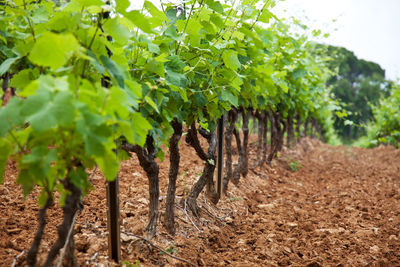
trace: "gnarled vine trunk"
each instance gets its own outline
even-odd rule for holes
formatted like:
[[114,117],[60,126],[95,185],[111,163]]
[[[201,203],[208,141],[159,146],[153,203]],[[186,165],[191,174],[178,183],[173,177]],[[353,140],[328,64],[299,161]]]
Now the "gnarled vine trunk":
[[297,142],[299,142],[301,137],[301,118],[299,114],[297,114],[296,119],[296,128]]
[[288,116],[287,121],[287,147],[290,148],[294,145],[294,127],[293,118],[292,116]]
[[228,123],[225,123],[226,127],[225,136],[225,174],[223,180],[223,192],[226,196],[228,187],[229,182],[232,178],[233,173],[232,162],[232,143],[233,133],[235,125],[237,118],[237,113],[235,109],[233,109],[229,111],[227,118]]
[[238,184],[241,176],[246,177],[248,173],[248,144],[249,128],[248,128],[250,112],[246,110],[241,109],[243,129],[242,127],[243,135],[243,144],[242,142],[239,131],[235,126],[233,133],[235,137],[236,142],[239,156],[238,159],[238,163],[234,165],[234,169],[232,177],[232,181],[234,184]]
[[234,166],[234,168],[232,177],[232,181],[234,184],[238,184],[240,179],[241,168],[241,164],[243,161],[243,152],[240,135],[239,131],[234,126],[233,133],[235,137],[238,153],[238,162],[232,166]]
[[268,121],[268,113],[265,111],[260,111],[262,112],[257,111],[256,116],[258,120],[258,136],[257,155],[259,160],[258,161],[254,167],[261,166],[266,162],[267,158],[267,141]]
[[242,163],[240,163],[240,172],[244,178],[247,176],[248,172],[248,147],[249,129],[249,125],[250,111],[244,109],[242,110],[243,126],[243,149],[242,147],[243,152]]
[[[277,121],[279,121],[278,131],[279,135],[278,133],[279,138],[278,149],[277,151],[281,151],[283,149],[284,139],[284,135],[287,129],[287,127],[286,120],[282,119],[279,113],[278,117],[279,116]],[[282,123],[283,127],[282,129],[281,125]]]
[[174,235],[175,233],[174,207],[175,203],[176,182],[179,170],[180,156],[178,143],[182,135],[182,124],[175,120],[170,123],[174,130],[174,132],[170,139],[169,144],[170,157],[169,176],[169,181],[167,194],[166,199],[166,209],[165,213],[164,222],[166,228],[169,234]]
[[263,139],[263,121],[264,113],[262,112],[256,111],[255,116],[254,116],[257,120],[258,127],[257,134],[258,139],[257,140],[257,155],[259,159],[258,163],[257,161],[254,167],[256,167],[262,164],[261,162],[262,160],[261,153],[262,155]]
[[153,143],[154,141],[152,136],[148,135],[146,139],[146,148],[143,148],[137,145],[132,145],[125,142],[121,147],[127,151],[135,152],[138,158],[139,163],[146,173],[149,183],[149,195],[150,199],[149,206],[149,221],[146,227],[146,231],[148,232],[149,238],[153,238],[157,232],[157,225],[159,209],[159,167],[155,160],[156,155],[157,151]]
[[279,147],[279,143],[281,127],[279,117],[279,113],[277,112],[271,111],[269,118],[271,123],[271,139],[270,152],[267,159],[267,164],[270,165],[277,152]]
[[148,134],[146,141],[146,146],[147,150],[141,147],[137,147],[136,152],[141,166],[145,171],[147,175],[149,183],[149,195],[150,199],[149,206],[149,220],[146,230],[149,234],[149,238],[153,238],[156,234],[157,230],[157,225],[159,209],[159,167],[155,160],[156,154],[156,150],[153,143],[153,138]]
[[[81,191],[71,182],[69,177],[67,176],[64,181],[64,188],[71,193],[67,195],[63,209],[63,220],[62,224],[58,227],[58,239],[51,248],[49,252],[44,266],[49,267],[53,266],[53,262],[57,256],[67,240],[69,230],[73,222],[74,215],[80,209],[80,205]],[[75,257],[73,253],[74,249],[73,235],[73,228],[68,245],[67,250],[66,256],[66,260],[69,266],[78,266]]]
[[263,165],[267,160],[267,141],[268,123],[268,111],[263,111],[264,114],[262,123],[263,125],[263,129],[262,127],[263,133],[263,146],[262,163]]
[[[205,165],[201,176],[192,187],[187,197],[184,201],[185,205],[195,216],[199,216],[199,209],[197,203],[197,199],[204,187],[208,184],[208,187],[213,181],[213,176],[216,165],[216,152],[217,140],[215,132],[200,131],[202,135],[206,138],[209,145],[207,153],[206,154],[200,144],[198,137],[196,127],[194,122],[189,129],[188,134],[186,138],[186,142],[194,148],[198,156],[204,161],[205,161]],[[218,202],[219,198],[210,200],[214,203]],[[209,191],[211,188],[208,188]]]
[[53,205],[53,199],[51,195],[49,195],[44,206],[40,209],[38,217],[39,225],[39,226],[35,235],[34,240],[28,252],[26,261],[27,261],[28,266],[35,266],[36,264],[37,259],[37,255],[42,238],[44,233],[44,229],[46,225],[46,212],[49,207]]

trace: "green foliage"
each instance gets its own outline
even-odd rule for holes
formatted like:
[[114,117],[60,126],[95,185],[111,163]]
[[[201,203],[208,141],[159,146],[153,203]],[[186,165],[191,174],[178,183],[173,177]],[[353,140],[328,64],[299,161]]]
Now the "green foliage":
[[300,162],[298,161],[291,161],[289,165],[290,168],[292,172],[296,172],[297,171],[301,168],[302,168],[302,166]]
[[357,145],[361,146],[368,147],[376,146],[380,144],[385,144],[392,145],[396,147],[400,147],[400,86],[395,84],[394,83],[391,95],[384,99],[380,101],[379,105],[373,108],[373,112],[375,120],[370,122],[367,127],[367,137],[359,141]]
[[[17,160],[20,174],[18,179],[27,195],[36,184],[44,189],[40,202],[55,191],[60,191],[63,200],[67,193],[63,187],[63,180],[67,178],[86,193],[90,188],[85,171],[98,165],[108,181],[117,175],[120,159],[115,154],[123,140],[144,147],[148,135],[152,135],[159,158],[163,155],[159,147],[168,141],[173,131],[170,122],[175,119],[188,125],[196,122],[211,131],[215,130],[216,120],[233,107],[263,110],[279,110],[283,119],[290,115],[299,114],[303,120],[309,117],[315,117],[323,128],[323,133],[328,139],[333,136],[331,114],[337,110],[325,87],[327,76],[322,61],[311,54],[313,47],[303,36],[290,36],[289,26],[278,20],[270,11],[273,1],[241,1],[236,5],[220,1],[186,1],[183,8],[162,2],[162,11],[149,1],[145,1],[142,9],[127,11],[129,0],[118,0],[107,6],[101,0],[81,1],[63,1],[57,6],[51,1],[38,1],[23,5],[7,4],[0,12],[0,73],[14,73],[10,83],[24,99],[14,98],[0,110],[0,149],[0,175],[10,156]],[[103,16],[107,12],[114,14],[108,18]]]
[[135,263],[131,263],[127,261],[125,261],[123,262],[123,266],[132,267],[141,267],[141,264],[139,260],[136,260]]
[[[174,243],[172,243],[165,251],[169,253],[170,254],[174,254],[178,252],[178,249],[176,249]],[[165,254],[164,251],[160,251],[160,255],[164,255]]]
[[[98,165],[108,180],[113,180],[118,172],[119,163],[114,152],[116,148],[115,140],[124,135],[133,144],[143,145],[148,132],[152,127],[140,113],[138,107],[142,100],[134,80],[125,85],[125,80],[131,80],[126,64],[121,60],[119,51],[130,39],[130,31],[112,18],[104,26],[108,33],[115,35],[116,43],[108,42],[105,37],[99,34],[99,27],[103,22],[99,14],[104,3],[100,1],[83,2],[73,1],[68,4],[57,7],[51,2],[43,1],[20,5],[9,3],[0,12],[0,32],[4,40],[0,46],[0,58],[6,58],[0,66],[1,74],[8,72],[15,73],[10,83],[24,99],[14,97],[5,107],[0,108],[0,145],[1,149],[0,166],[1,182],[4,172],[4,168],[10,156],[17,160],[19,171],[18,182],[22,184],[25,194],[29,194],[36,184],[44,190],[39,200],[42,205],[46,199],[55,189],[61,193],[61,203],[67,193],[63,187],[63,180],[67,178],[85,194],[91,187],[85,170]],[[110,89],[105,88],[100,81],[102,73],[110,78]],[[115,53],[113,58],[108,58],[106,46]],[[139,123],[133,125],[134,120]]]
[[318,45],[314,53],[322,55],[325,59],[332,74],[327,82],[327,86],[330,86],[335,97],[339,101],[343,107],[345,111],[336,112],[335,117],[334,126],[342,140],[347,141],[355,140],[366,133],[362,125],[373,119],[373,115],[371,106],[377,104],[382,96],[387,95],[391,88],[391,83],[385,79],[385,72],[378,64],[357,58],[354,53],[344,48],[339,47]]

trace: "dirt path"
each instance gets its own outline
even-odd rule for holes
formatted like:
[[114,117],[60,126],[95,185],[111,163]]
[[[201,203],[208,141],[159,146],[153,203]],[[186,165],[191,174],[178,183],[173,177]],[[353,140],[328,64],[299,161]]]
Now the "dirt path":
[[[178,180],[177,203],[177,235],[173,238],[167,234],[159,223],[159,234],[152,242],[168,251],[197,265],[218,266],[400,266],[400,151],[389,148],[364,149],[329,146],[306,138],[295,150],[283,152],[273,166],[251,171],[246,179],[241,181],[239,187],[230,186],[230,193],[215,207],[201,195],[200,203],[202,210],[200,219],[196,219],[186,213],[179,201],[186,193],[202,170],[201,162],[188,146],[181,144],[183,162]],[[165,255],[155,248],[131,234],[142,235],[147,219],[147,181],[136,160],[132,160],[123,163],[120,178],[123,259],[131,263],[142,262],[142,266],[181,266],[182,262]],[[11,163],[6,172],[5,182],[0,188],[0,266],[10,266],[17,255],[28,249],[34,234],[38,209],[35,198],[31,195],[24,202],[21,189],[15,184],[16,174],[15,167]],[[106,210],[104,180],[97,172],[93,179],[95,190],[84,199],[85,207],[76,224],[77,256],[81,265],[110,265],[107,254]],[[43,242],[39,261],[43,262],[46,253],[56,237],[56,224],[60,222],[60,208],[53,208],[49,214],[49,226]],[[166,196],[168,158],[161,165],[161,195]],[[165,199],[161,197],[160,202],[162,220]],[[256,159],[254,147],[249,158]],[[22,255],[17,262],[21,262],[26,256]]]

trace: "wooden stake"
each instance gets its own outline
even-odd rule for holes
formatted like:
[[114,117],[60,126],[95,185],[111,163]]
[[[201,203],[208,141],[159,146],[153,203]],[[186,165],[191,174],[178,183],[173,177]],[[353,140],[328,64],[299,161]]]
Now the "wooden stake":
[[121,259],[120,240],[120,236],[119,209],[119,205],[118,190],[119,192],[118,175],[115,180],[107,183],[107,200],[108,208],[107,217],[108,230],[109,234],[108,237],[108,241],[109,257],[117,263],[119,263]]
[[222,182],[223,162],[223,158],[224,128],[224,119],[225,113],[219,120],[218,118],[217,132],[218,152],[217,161],[217,193],[220,198],[222,194]]

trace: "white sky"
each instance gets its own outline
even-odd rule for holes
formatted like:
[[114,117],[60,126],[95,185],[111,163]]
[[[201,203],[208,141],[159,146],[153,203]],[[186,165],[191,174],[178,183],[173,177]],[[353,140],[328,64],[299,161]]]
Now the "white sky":
[[[287,0],[285,1],[277,1],[277,4],[273,11],[278,17],[288,17],[293,16],[300,19],[307,25],[314,29],[321,29],[323,33],[331,33],[328,38],[321,40],[325,43],[344,47],[354,52],[357,57],[378,63],[382,68],[386,70],[386,78],[393,80],[400,78],[400,0],[294,0]],[[336,18],[336,22],[332,21]]]

